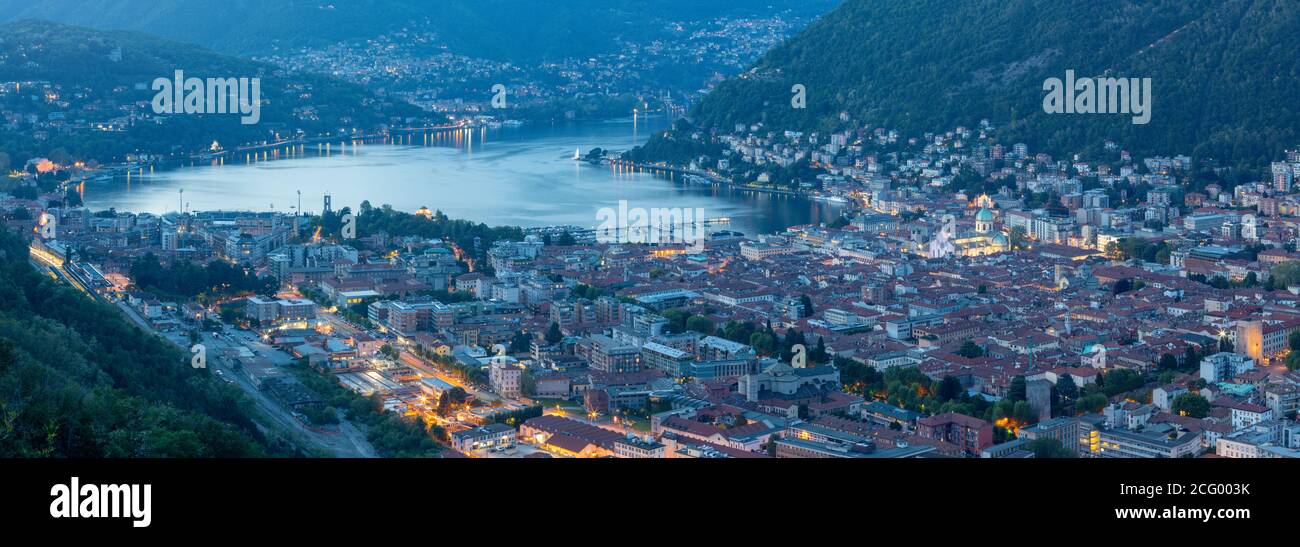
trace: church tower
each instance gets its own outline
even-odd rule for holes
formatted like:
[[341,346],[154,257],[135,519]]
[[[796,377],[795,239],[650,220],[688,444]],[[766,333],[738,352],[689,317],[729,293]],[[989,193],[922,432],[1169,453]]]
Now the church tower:
[[988,208],[983,208],[976,214],[975,230],[981,234],[989,234],[993,229],[994,215]]

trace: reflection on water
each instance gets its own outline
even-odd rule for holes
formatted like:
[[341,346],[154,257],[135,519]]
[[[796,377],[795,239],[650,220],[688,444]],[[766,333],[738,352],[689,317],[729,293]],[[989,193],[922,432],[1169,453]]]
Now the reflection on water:
[[627,200],[631,207],[703,208],[708,217],[731,217],[729,228],[749,234],[773,232],[792,225],[832,220],[841,207],[794,197],[740,191],[684,182],[680,176],[662,175],[573,161],[574,152],[599,147],[616,151],[626,150],[665,126],[664,120],[642,120],[541,127],[431,131],[403,134],[387,142],[333,142],[238,153],[197,166],[151,172],[147,169],[107,182],[88,184],[83,198],[89,207],[160,213],[177,210],[183,201],[188,210],[297,210],[300,191],[303,211],[320,212],[325,194],[330,194],[335,210],[369,201],[375,206],[389,204],[398,210],[439,209],[452,218],[464,218],[496,225],[542,226],[559,225],[596,226],[598,209],[617,206],[619,200]]

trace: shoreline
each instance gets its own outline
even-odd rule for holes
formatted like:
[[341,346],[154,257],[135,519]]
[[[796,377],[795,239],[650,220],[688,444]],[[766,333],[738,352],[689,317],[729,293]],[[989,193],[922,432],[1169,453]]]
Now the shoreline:
[[[255,158],[262,152],[262,158],[244,164],[305,157],[328,157],[329,153],[321,150],[320,145],[331,145],[338,142],[341,149],[349,144],[386,144],[396,146],[422,146],[411,139],[400,137],[418,134],[447,133],[469,130],[516,130],[529,127],[542,127],[549,124],[534,120],[512,120],[517,123],[511,124],[500,122],[495,124],[478,122],[466,125],[454,125],[392,128],[386,131],[352,136],[313,137],[280,141],[275,143],[242,146],[218,152],[196,153],[182,159],[173,157],[155,161],[121,162],[102,165],[81,177],[68,180],[67,184],[104,182],[136,172],[141,172],[145,169],[166,171],[194,167],[207,167],[239,153],[251,154]],[[558,124],[553,121],[549,125],[579,126],[589,124],[624,123],[631,124],[635,121],[630,117],[595,119]],[[265,153],[314,144],[318,147],[316,154],[306,150],[297,153],[271,154]],[[664,118],[663,114],[657,116],[640,116],[641,120]]]
[[[640,121],[666,119],[666,115],[658,113],[650,115],[642,115],[635,118],[627,116],[571,121],[559,125],[555,120],[546,121],[525,119],[509,119],[493,123],[479,122],[463,125],[457,124],[451,125],[393,128],[380,132],[375,132],[358,135],[343,135],[300,138],[271,143],[242,145],[234,148],[217,152],[194,153],[185,158],[169,157],[161,160],[138,162],[120,162],[102,165],[82,178],[70,180],[70,183],[101,181],[104,176],[114,177],[147,168],[168,170],[189,167],[200,167],[203,163],[232,157],[239,153],[253,154],[309,145],[363,143],[374,144],[381,140],[386,144],[418,146],[410,139],[401,140],[400,135],[410,136],[419,133],[439,133],[469,130],[498,130],[561,125],[572,126],[589,124],[627,123],[634,124]],[[307,152],[287,156],[269,157],[261,161],[270,161],[287,157],[298,158]]]
[[652,174],[669,173],[706,178],[714,186],[720,186],[735,190],[803,198],[811,200],[816,200],[811,193],[791,190],[784,190],[776,188],[756,187],[737,184],[709,172],[659,164],[648,164],[619,159],[607,159],[603,162],[610,165],[627,167],[633,169],[648,171]]
[[[339,151],[336,141],[331,158],[311,147],[279,146],[279,155],[267,151],[267,159],[305,160],[292,163],[257,165],[264,161],[214,160],[154,165],[154,171],[134,165],[128,181],[122,170],[85,186],[84,200],[87,206],[97,210],[116,207],[119,211],[173,213],[181,209],[176,188],[184,187],[185,211],[270,211],[265,203],[274,203],[280,212],[293,212],[293,205],[301,203],[305,213],[321,210],[319,192],[333,190],[333,207],[367,199],[377,206],[383,202],[398,206],[394,209],[414,214],[420,206],[438,208],[453,217],[522,229],[593,228],[594,218],[561,211],[530,219],[528,215],[489,215],[473,204],[463,204],[462,192],[444,195],[410,181],[418,179],[409,169],[380,166],[374,170],[332,171],[331,166],[369,165],[366,156],[393,154],[397,165],[403,158],[464,151],[465,130],[444,132],[436,140],[431,132],[426,146],[421,132],[396,135],[400,140],[379,136],[378,142],[390,145],[362,146],[359,141],[354,161],[351,146]],[[611,166],[607,161],[571,161],[576,143],[586,147],[607,147],[612,143],[611,156],[629,146],[624,138],[632,133],[628,123],[612,124],[557,124],[486,132],[486,142],[528,152],[487,163],[466,160],[463,156],[443,169],[437,159],[428,172],[456,177],[459,172],[477,181],[494,169],[503,173],[538,173],[565,195],[564,204],[613,203],[617,195],[633,196],[633,199],[680,199],[733,219],[729,226],[712,226],[712,230],[730,228],[748,234],[779,233],[787,225],[829,222],[846,209],[845,204],[815,201],[808,194],[728,184],[716,177],[692,181],[659,166],[642,166],[637,172]],[[395,188],[412,188],[404,193],[387,187],[363,192],[364,187],[341,188],[334,180],[392,180]],[[494,189],[511,188],[511,177],[492,176]],[[641,184],[621,188],[622,180],[629,176],[641,177]],[[443,181],[451,188],[463,188],[460,177]],[[302,202],[298,202],[293,181],[302,180]],[[474,155],[478,155],[480,131],[474,131]],[[555,158],[545,152],[555,147]],[[407,174],[417,179],[391,177]],[[526,186],[533,178],[519,179]],[[798,210],[789,217],[783,211]]]

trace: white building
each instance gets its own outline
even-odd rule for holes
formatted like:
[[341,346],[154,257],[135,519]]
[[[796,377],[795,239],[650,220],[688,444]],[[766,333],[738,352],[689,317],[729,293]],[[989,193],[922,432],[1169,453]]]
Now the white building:
[[499,356],[492,358],[489,368],[489,380],[491,389],[500,396],[507,398],[518,398],[522,393],[522,378],[524,371],[523,366],[510,357]]
[[1255,362],[1248,356],[1235,353],[1222,352],[1205,357],[1202,361],[1200,373],[1202,379],[1209,383],[1226,381],[1254,368]]
[[1247,459],[1292,458],[1300,458],[1300,443],[1295,442],[1300,438],[1300,425],[1288,424],[1279,431],[1272,427],[1262,426],[1220,438],[1217,443],[1216,454],[1222,457]]
[[1174,399],[1181,395],[1189,392],[1186,388],[1173,386],[1162,386],[1153,390],[1152,395],[1152,403],[1165,412],[1172,412],[1172,403]]
[[1241,430],[1252,427],[1259,423],[1272,418],[1273,416],[1271,409],[1259,405],[1248,403],[1239,403],[1232,406],[1231,411],[1232,424],[1235,430]]
[[246,316],[265,325],[278,322],[307,321],[317,318],[317,306],[314,302],[304,299],[271,299],[259,296],[247,298],[245,310]]

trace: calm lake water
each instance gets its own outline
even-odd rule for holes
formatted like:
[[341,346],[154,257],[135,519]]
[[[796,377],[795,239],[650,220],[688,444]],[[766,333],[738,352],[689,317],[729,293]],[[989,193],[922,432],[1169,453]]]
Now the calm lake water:
[[564,225],[595,227],[599,208],[618,206],[619,200],[627,200],[629,207],[703,208],[707,217],[730,217],[732,224],[714,226],[753,234],[774,232],[793,225],[834,220],[842,206],[802,198],[741,191],[688,183],[677,177],[615,169],[572,160],[576,148],[585,153],[595,146],[620,152],[640,143],[667,123],[661,119],[535,127],[462,130],[412,134],[400,144],[322,145],[306,145],[291,152],[285,148],[268,154],[268,162],[241,153],[219,164],[140,172],[108,182],[88,183],[83,199],[90,208],[160,213],[178,210],[182,199],[189,210],[295,211],[301,190],[303,211],[320,212],[325,194],[331,194],[333,208],[358,207],[363,200],[409,212],[425,206],[451,216],[497,225],[537,226]]

